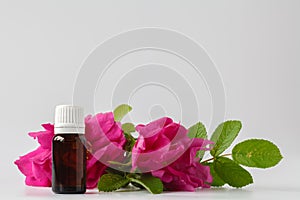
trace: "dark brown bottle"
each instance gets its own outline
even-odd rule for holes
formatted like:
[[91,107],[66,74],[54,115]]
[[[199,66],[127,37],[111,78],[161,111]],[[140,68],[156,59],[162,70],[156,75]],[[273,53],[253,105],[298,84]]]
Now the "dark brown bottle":
[[63,194],[80,194],[85,193],[86,189],[86,153],[84,132],[83,111],[82,107],[72,106],[68,106],[64,105],[62,106],[57,106],[55,113],[55,135],[52,141],[52,188],[53,192]]

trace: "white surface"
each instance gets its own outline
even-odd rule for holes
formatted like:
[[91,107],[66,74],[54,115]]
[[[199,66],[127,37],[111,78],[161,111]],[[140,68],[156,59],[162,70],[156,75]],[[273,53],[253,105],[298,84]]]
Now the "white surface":
[[48,189],[38,189],[27,188],[23,191],[19,197],[19,199],[30,199],[34,198],[53,199],[66,199],[64,200],[73,199],[134,199],[162,199],[166,200],[171,199],[204,199],[202,200],[211,199],[271,199],[298,199],[300,192],[292,188],[278,188],[263,187],[259,188],[252,188],[240,190],[224,188],[209,189],[200,189],[195,192],[166,192],[162,194],[154,195],[150,194],[145,191],[134,191],[123,193],[125,192],[103,193],[99,193],[96,191],[90,191],[83,195],[62,195],[54,194]]
[[[17,157],[35,148],[36,142],[27,136],[29,131],[42,129],[38,124],[54,121],[54,107],[59,104],[67,104],[71,102],[74,83],[81,64],[92,49],[111,36],[130,29],[142,27],[159,27],[171,29],[181,32],[194,39],[204,47],[216,64],[223,79],[226,92],[226,119],[242,119],[243,129],[237,141],[254,137],[270,139],[278,145],[283,153],[284,159],[277,167],[267,170],[251,170],[254,176],[255,184],[242,190],[201,190],[195,193],[167,193],[155,196],[142,192],[99,194],[86,194],[84,198],[107,199],[136,198],[165,198],[241,199],[260,199],[264,198],[281,199],[288,198],[296,200],[300,190],[299,155],[300,128],[299,123],[300,103],[300,66],[299,54],[300,50],[300,1],[296,0],[201,1],[197,0],[188,2],[175,0],[131,1],[40,1],[36,0],[20,1],[0,0],[0,82],[1,100],[0,131],[2,136],[0,148],[1,163],[0,174],[0,195],[10,199],[71,198],[79,198],[83,196],[53,195],[49,189],[29,188],[24,186],[24,178],[12,163]],[[161,113],[157,106],[150,104],[158,99],[163,103],[168,102],[170,107],[166,114],[177,119],[177,105],[158,89],[157,94],[151,98],[145,98],[142,93],[133,100],[134,111],[140,121],[147,121],[150,115],[143,110],[150,110],[150,114]],[[202,110],[201,120],[208,125],[211,113],[209,105],[208,91],[199,83],[199,92],[203,97],[200,103]],[[96,110],[100,112],[113,109],[102,102],[107,92],[96,91],[95,97],[97,101]],[[138,59],[156,58],[155,54],[145,55],[134,55],[115,67],[119,67],[126,63],[130,65]],[[172,64],[181,63],[174,60],[164,58]],[[210,134],[216,124],[209,126]],[[109,81],[106,86],[113,85]],[[185,67],[183,71],[190,72]]]
[[[251,173],[255,183],[242,189],[236,189],[226,186],[224,188],[199,189],[195,192],[164,192],[163,194],[153,195],[145,191],[115,192],[108,193],[100,192],[100,193],[96,190],[88,190],[86,194],[82,195],[60,195],[52,193],[51,188],[28,187],[23,185],[23,179],[16,173],[1,180],[2,182],[1,187],[1,196],[11,199],[76,199],[142,199],[185,199],[183,198],[192,199],[271,199],[299,199],[300,191],[299,181],[300,177],[298,172],[300,165],[300,161],[295,157],[285,157],[277,167],[265,170],[247,168]],[[4,184],[3,180],[8,181]]]
[[162,199],[166,200],[171,199],[204,199],[202,200],[211,199],[246,199],[244,200],[253,199],[298,199],[300,194],[299,188],[291,186],[287,187],[282,187],[278,185],[271,185],[267,186],[250,186],[244,189],[219,188],[205,189],[199,189],[194,192],[165,192],[161,194],[155,195],[150,194],[146,191],[131,191],[127,192],[121,191],[108,193],[100,192],[100,193],[96,190],[89,190],[86,194],[82,195],[66,195],[56,194],[52,193],[51,188],[35,188],[27,187],[12,191],[2,194],[3,197],[18,199],[66,199],[110,199]]

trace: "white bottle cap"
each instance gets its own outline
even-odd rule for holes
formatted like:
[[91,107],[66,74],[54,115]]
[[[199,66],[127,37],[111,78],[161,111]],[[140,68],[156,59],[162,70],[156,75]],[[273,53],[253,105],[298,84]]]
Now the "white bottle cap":
[[84,120],[84,115],[83,108],[78,106],[68,105],[58,105],[60,106],[56,106],[55,111],[55,131],[54,129],[55,134],[67,134],[78,133],[83,134],[84,132],[85,127]]

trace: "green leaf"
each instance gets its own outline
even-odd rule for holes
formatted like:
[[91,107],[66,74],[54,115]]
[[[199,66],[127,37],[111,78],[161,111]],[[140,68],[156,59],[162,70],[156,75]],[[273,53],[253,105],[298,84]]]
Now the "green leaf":
[[215,161],[213,165],[215,171],[220,178],[231,186],[234,187],[239,188],[247,185],[253,183],[253,180],[251,174],[246,170],[232,160],[228,158],[222,157],[218,157]]
[[276,145],[269,141],[261,139],[251,139],[242,142],[238,144],[233,148],[232,152],[232,156],[234,160],[238,163],[249,167],[266,168],[272,167],[279,163],[282,158],[283,158],[278,147]]
[[122,187],[126,186],[130,181],[129,179],[123,176],[116,174],[106,174],[102,175],[98,183],[98,190],[100,191],[109,192],[114,191],[121,188]]
[[200,138],[207,139],[207,134],[205,126],[200,122],[197,123],[189,128],[188,131],[188,136],[191,138]]
[[[191,138],[200,138],[207,139],[207,132],[205,126],[200,122],[197,123],[189,128],[188,135]],[[205,153],[205,151],[201,150],[197,152],[196,157],[203,158],[203,157]]]
[[122,130],[127,133],[130,133],[135,132],[135,128],[134,124],[130,123],[125,123],[123,124],[122,125]]
[[122,125],[122,130],[124,131],[124,135],[126,139],[125,150],[127,151],[131,151],[133,147],[134,146],[136,141],[134,137],[130,134],[133,132],[135,132],[135,128],[134,124],[130,123],[126,123]]
[[115,109],[113,112],[115,121],[120,122],[126,114],[130,112],[132,109],[132,107],[126,104],[121,104],[123,105],[120,105],[116,108]]
[[129,133],[124,132],[124,135],[126,139],[126,143],[124,149],[125,147],[125,151],[127,151],[131,152],[133,147],[134,147],[136,140],[133,136]]
[[212,141],[215,143],[213,148],[210,152],[212,156],[216,157],[218,156],[226,150],[232,143],[237,136],[242,126],[241,122],[239,121],[226,121],[218,126],[216,130],[214,132],[211,138],[211,142]]
[[213,163],[206,163],[204,164],[210,167],[210,174],[211,174],[213,178],[213,183],[212,181],[211,186],[220,187],[226,184],[218,175],[215,171],[213,165]]
[[130,181],[133,183],[136,183],[142,186],[146,189],[151,193],[153,194],[157,194],[162,193],[163,189],[163,185],[162,181],[158,178],[152,176],[148,174],[143,174],[145,175],[140,175],[142,176],[138,178],[136,177],[130,177]]

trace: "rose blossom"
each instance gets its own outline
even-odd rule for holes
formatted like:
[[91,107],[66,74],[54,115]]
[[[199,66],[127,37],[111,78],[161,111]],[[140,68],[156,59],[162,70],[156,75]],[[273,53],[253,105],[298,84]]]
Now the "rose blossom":
[[26,176],[25,184],[31,186],[42,186],[49,187],[51,186],[52,172],[52,162],[51,145],[52,139],[54,135],[54,126],[51,124],[42,124],[42,126],[45,130],[44,131],[34,132],[28,134],[35,139],[37,138],[40,145],[37,149],[25,155],[20,157],[19,159],[14,162],[18,167],[21,172]]
[[143,172],[151,172],[153,176],[160,178],[164,182],[164,187],[168,190],[176,190],[193,191],[199,187],[210,187],[209,183],[213,182],[210,174],[210,170],[208,166],[204,166],[199,163],[199,158],[196,158],[196,154],[198,150],[207,150],[205,147],[210,141],[198,138],[192,139],[187,136],[188,130],[179,124],[172,121],[172,119],[165,117],[154,121],[146,125],[138,125],[136,128],[140,135],[132,151],[133,164],[133,170],[139,170]]
[[123,157],[122,150],[126,142],[126,139],[121,128],[121,124],[114,121],[114,117],[112,111],[107,113],[99,113],[94,116],[89,115],[85,118],[86,134],[86,138],[92,147],[88,150],[91,152],[89,161],[87,164],[87,183],[89,183],[89,188],[94,188],[96,187],[100,177],[104,172],[108,165],[107,161],[112,161],[119,160]]
[[[86,184],[88,189],[95,188],[101,175],[102,175],[107,167],[97,159],[103,159],[109,155],[111,160],[116,159],[121,156],[116,152],[124,146],[126,140],[121,129],[120,123],[114,121],[113,113],[109,112],[103,114],[101,113],[94,116],[88,116],[85,118],[86,132],[85,136],[87,140],[87,143],[91,145],[90,154],[88,152]],[[54,126],[51,124],[42,124],[45,130],[43,131],[29,133],[29,135],[35,139],[37,138],[40,145],[37,149],[21,157],[14,162],[22,173],[26,176],[25,184],[31,186],[39,186],[50,187],[52,178],[52,155],[51,151],[52,139],[54,135]]]
[[177,160],[168,166],[158,170],[152,172],[152,175],[159,178],[164,182],[164,186],[167,190],[182,191],[193,191],[199,187],[209,188],[212,181],[212,177],[210,173],[210,168],[199,163],[199,158],[195,158],[196,152],[200,149],[203,144],[203,139],[194,139],[193,143],[187,151]]

